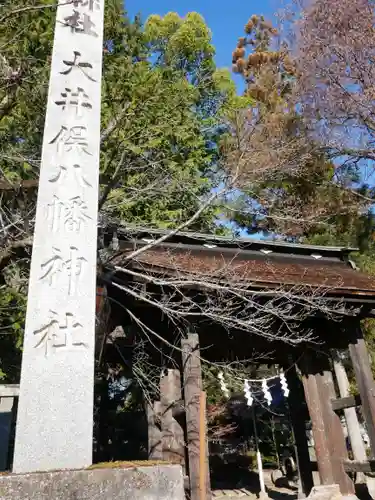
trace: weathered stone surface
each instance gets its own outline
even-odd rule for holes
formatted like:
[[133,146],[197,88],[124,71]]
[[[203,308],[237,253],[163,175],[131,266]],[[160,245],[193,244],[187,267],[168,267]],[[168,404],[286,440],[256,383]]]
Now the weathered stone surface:
[[141,467],[130,469],[111,468],[87,470],[63,471],[0,476],[0,500],[7,500],[138,500],[185,500],[182,471],[178,465],[165,466]]
[[13,468],[18,473],[46,470],[84,468],[92,463],[95,318],[97,227],[102,55],[104,0],[60,2],[56,14],[56,24],[40,173],[36,218],[30,274]]
[[266,492],[263,492],[261,491],[258,496],[259,500],[270,500],[270,498]]
[[340,492],[339,484],[333,484],[331,485],[326,485],[316,486],[311,490],[310,494],[307,498],[311,500],[333,500],[340,499],[342,496]]

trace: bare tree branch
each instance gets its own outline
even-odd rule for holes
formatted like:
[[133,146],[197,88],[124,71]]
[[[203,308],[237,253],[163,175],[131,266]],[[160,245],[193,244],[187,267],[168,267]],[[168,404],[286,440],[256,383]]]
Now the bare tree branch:
[[[3,16],[0,19],[0,24],[2,23],[10,17],[16,15],[21,14],[25,12],[41,10],[45,9],[50,8],[54,9],[59,7],[60,6],[68,5],[74,3],[74,0],[67,0],[67,1],[59,3],[43,4],[35,6],[30,6],[14,9],[8,12]],[[5,7],[3,6],[0,5],[0,7]]]

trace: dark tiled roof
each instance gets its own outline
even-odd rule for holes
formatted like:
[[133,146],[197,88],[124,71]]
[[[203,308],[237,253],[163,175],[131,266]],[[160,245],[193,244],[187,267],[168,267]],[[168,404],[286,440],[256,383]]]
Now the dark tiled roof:
[[375,278],[355,270],[348,263],[337,261],[322,261],[310,259],[303,260],[291,258],[282,260],[274,257],[265,256],[260,258],[244,258],[239,251],[236,255],[229,255],[222,252],[218,249],[210,252],[196,252],[186,251],[182,246],[178,248],[159,248],[146,251],[137,257],[137,267],[146,267],[149,271],[160,274],[172,274],[187,277],[199,276],[203,281],[205,275],[222,279],[248,283],[254,285],[272,288],[282,285],[302,285],[326,288],[325,293],[360,295],[375,295]]
[[269,241],[250,238],[236,239],[190,232],[168,234],[168,231],[127,228],[120,224],[104,225],[104,247],[120,250],[111,262],[121,266],[125,255],[141,247],[156,242],[151,248],[142,252],[126,264],[159,275],[168,275],[179,276],[185,280],[189,278],[200,281],[207,281],[208,277],[224,281],[234,281],[254,287],[272,290],[282,285],[322,287],[327,294],[361,300],[375,301],[375,278],[358,271],[350,263],[349,254],[357,249],[338,247],[328,247]]

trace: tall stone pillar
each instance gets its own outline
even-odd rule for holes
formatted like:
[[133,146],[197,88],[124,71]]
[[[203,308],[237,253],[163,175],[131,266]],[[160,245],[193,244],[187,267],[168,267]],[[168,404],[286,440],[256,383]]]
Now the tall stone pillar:
[[92,464],[94,360],[98,189],[100,137],[101,77],[102,68],[104,0],[76,0],[71,2],[61,2],[56,12],[56,22],[43,144],[26,320],[13,471],[18,473],[56,469],[78,469]]

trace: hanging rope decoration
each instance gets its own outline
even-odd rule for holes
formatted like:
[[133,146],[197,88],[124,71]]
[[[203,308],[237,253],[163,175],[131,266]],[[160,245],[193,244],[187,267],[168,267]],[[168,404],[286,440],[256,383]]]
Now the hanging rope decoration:
[[280,374],[280,381],[282,390],[285,398],[288,398],[290,391],[288,387],[287,381],[284,373],[282,371]]
[[247,403],[248,406],[251,407],[253,403],[253,399],[250,386],[248,380],[245,380],[244,383],[244,393]]
[[230,396],[230,394],[225,382],[223,372],[220,371],[218,374],[219,384],[220,382],[220,387],[224,395],[228,400]]
[[[271,406],[272,400],[272,395],[269,388],[268,383],[272,380],[279,378],[282,392],[285,398],[288,398],[290,392],[285,375],[285,373],[281,371],[278,375],[268,378],[262,378],[261,385],[263,394],[268,406]],[[256,380],[245,379],[243,382],[243,390],[244,394],[247,404],[250,408],[254,402],[253,393],[249,382],[258,383],[260,382],[260,380]],[[223,372],[221,370],[218,374],[218,378],[221,390],[226,399],[230,399],[230,392],[227,386],[225,381]]]
[[272,396],[269,390],[266,379],[263,379],[262,382],[262,388],[264,395],[264,396],[267,401],[268,406],[270,406],[272,401]]

